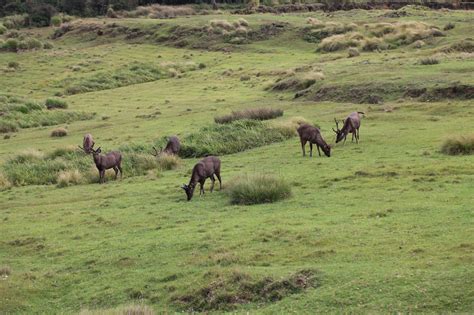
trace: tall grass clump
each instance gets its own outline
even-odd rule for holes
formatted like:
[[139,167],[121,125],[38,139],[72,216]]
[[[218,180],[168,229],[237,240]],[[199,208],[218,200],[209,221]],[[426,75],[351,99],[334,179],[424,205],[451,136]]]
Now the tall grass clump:
[[296,116],[297,117],[292,117],[288,120],[284,121],[275,121],[270,124],[271,128],[277,129],[279,132],[289,138],[290,138],[297,135],[297,128],[302,124],[311,124],[306,119],[302,117]]
[[177,168],[181,163],[181,162],[180,158],[174,155],[163,153],[156,157],[158,168],[162,170],[172,170]]
[[64,187],[81,184],[83,181],[83,177],[79,170],[75,169],[73,170],[66,170],[59,172],[57,180],[57,187],[61,188]]
[[365,37],[357,33],[348,33],[344,34],[335,35],[326,38],[322,40],[318,47],[318,51],[328,52],[332,52],[341,50],[346,49],[350,47],[357,47],[362,39]]
[[291,73],[282,77],[278,79],[271,85],[266,89],[270,89],[274,91],[298,91],[306,89],[310,87],[316,83],[316,82],[324,80],[325,76],[322,72],[313,71],[305,73]]
[[289,138],[287,134],[283,133],[279,130],[270,126],[263,121],[251,120],[239,120],[225,124],[217,124],[202,128],[197,132],[189,135],[184,138],[179,155],[182,157],[202,157],[208,155],[222,155],[236,153],[277,142],[283,141]]
[[59,99],[49,98],[45,101],[45,105],[47,109],[64,109],[68,108],[68,105],[66,101]]
[[2,173],[0,173],[0,191],[2,190],[9,189],[12,185],[11,183],[6,176]]
[[469,135],[462,136],[452,136],[445,139],[441,147],[441,152],[445,154],[452,155],[467,155],[474,154],[474,133]]
[[122,155],[122,165],[125,176],[137,176],[146,175],[148,171],[152,169],[156,169],[158,165],[157,160],[155,157],[145,153],[128,153]]
[[439,59],[432,57],[428,57],[420,59],[418,63],[421,65],[433,65],[438,64],[440,63]]
[[214,117],[215,122],[219,124],[223,124],[232,122],[236,120],[248,119],[257,120],[264,120],[273,119],[279,117],[283,115],[283,110],[279,109],[267,108],[256,108],[252,109],[248,109],[241,111],[234,111],[230,114],[221,116]]
[[233,204],[246,205],[266,203],[271,203],[290,197],[291,193],[291,186],[281,178],[272,175],[258,174],[252,174],[238,177],[230,181],[232,184],[228,187],[227,192],[230,198],[230,202]]
[[120,306],[115,308],[107,309],[103,309],[91,310],[85,309],[80,311],[79,315],[154,315],[156,314],[153,309],[145,305],[128,305],[126,306]]
[[18,132],[18,124],[14,122],[5,120],[4,119],[0,119],[0,133]]
[[66,129],[61,127],[54,129],[51,133],[51,137],[62,137],[67,136],[68,133]]

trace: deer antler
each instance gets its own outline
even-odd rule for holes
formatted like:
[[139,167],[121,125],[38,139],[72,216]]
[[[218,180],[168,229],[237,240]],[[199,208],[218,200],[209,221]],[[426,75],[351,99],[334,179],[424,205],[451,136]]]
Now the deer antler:
[[155,153],[150,153],[154,156],[157,157],[159,154],[158,150],[153,146],[152,148],[154,149]]

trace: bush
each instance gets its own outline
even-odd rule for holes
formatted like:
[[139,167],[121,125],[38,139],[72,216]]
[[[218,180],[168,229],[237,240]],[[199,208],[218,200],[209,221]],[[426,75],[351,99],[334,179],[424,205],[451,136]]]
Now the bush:
[[22,163],[31,162],[43,159],[44,157],[44,153],[35,149],[28,149],[21,152],[9,161],[17,163]]
[[232,184],[227,190],[230,200],[232,204],[248,205],[275,202],[282,199],[288,198],[291,194],[291,187],[282,179],[271,175],[256,174],[252,175],[248,175],[235,178],[230,181]]
[[48,4],[36,4],[29,8],[29,19],[32,26],[43,27],[49,26],[52,18],[56,12],[55,8],[52,6]]
[[10,61],[7,66],[10,68],[18,69],[20,66],[20,64],[18,62],[14,61]]
[[469,40],[465,39],[467,40],[462,40],[458,42],[454,43],[447,47],[442,50],[442,51],[447,53],[458,52],[462,52],[473,53],[474,51],[474,42],[473,40]]
[[76,170],[66,170],[59,172],[57,180],[57,187],[61,188],[64,187],[81,184],[83,181],[83,177],[79,170],[75,169]]
[[217,124],[202,128],[199,132],[189,135],[185,137],[179,153],[181,157],[202,157],[208,155],[220,155],[236,153],[257,147],[267,145],[276,142],[284,141],[289,138],[287,134],[282,133],[278,130],[269,126],[262,121],[250,120],[238,120],[227,124]]
[[6,176],[2,173],[0,173],[0,191],[3,190],[8,189],[12,186],[10,182]]
[[278,130],[281,134],[285,135],[288,138],[290,138],[297,135],[297,128],[302,124],[311,124],[305,118],[301,117],[293,117],[286,121],[276,121],[271,124],[271,128]]
[[153,169],[157,168],[157,159],[153,156],[148,153],[142,154],[144,153],[127,153],[126,158],[122,156],[122,165],[124,172],[127,176],[135,176],[146,175],[147,171]]
[[443,143],[441,147],[441,152],[445,154],[452,155],[465,155],[474,154],[474,134],[463,136],[452,136],[447,138]]
[[54,129],[51,133],[51,137],[63,137],[68,135],[66,134],[68,134],[66,129],[61,127],[59,128]]
[[428,58],[424,58],[420,60],[419,59],[419,64],[422,65],[432,65],[439,64],[440,62],[439,60],[433,57],[426,57]]
[[0,35],[3,35],[7,30],[7,29],[4,25],[0,23]]
[[56,15],[51,18],[51,25],[55,26],[56,27],[60,26],[62,22],[62,20],[61,16],[57,15]]
[[10,38],[6,40],[2,47],[2,49],[13,52],[16,52],[19,48],[19,44],[18,40],[11,38]]
[[376,38],[368,38],[370,39],[365,39],[362,46],[362,50],[365,51],[370,51],[383,50],[387,49],[388,45],[381,40]]
[[360,55],[359,50],[355,47],[350,47],[348,50],[348,58],[356,57]]
[[32,38],[30,38],[26,40],[26,42],[27,48],[31,50],[35,49],[39,49],[43,48],[43,44],[39,40]]
[[128,306],[122,306],[110,309],[106,309],[90,310],[85,309],[80,311],[79,315],[106,315],[104,314],[111,315],[155,315],[153,309],[148,306],[144,305],[130,305]]
[[50,43],[50,42],[46,42],[43,44],[43,48],[46,49],[52,49],[54,47],[53,44]]
[[270,108],[257,108],[253,109],[249,109],[241,111],[235,111],[228,115],[214,117],[215,122],[219,124],[223,124],[232,122],[236,120],[248,119],[257,120],[266,120],[275,118],[283,115],[283,110]]
[[11,15],[4,18],[4,20],[3,25],[8,29],[18,29],[23,27],[28,26],[29,15],[25,14],[23,15]]
[[0,133],[18,132],[18,126],[16,122],[9,121],[2,119],[0,119]]
[[450,22],[444,26],[443,30],[446,31],[450,30],[455,28],[455,24]]
[[334,35],[330,37],[323,39],[318,47],[318,51],[331,52],[337,51],[351,47],[357,47],[360,40],[359,34],[355,33],[348,37],[348,34],[340,35]]
[[47,109],[56,109],[54,108],[64,109],[68,108],[67,102],[63,100],[57,99],[48,98],[45,102],[45,105]]
[[321,72],[313,72],[306,73],[302,74],[291,74],[278,79],[274,84],[269,87],[271,90],[278,91],[298,91],[306,89],[313,85],[319,81],[324,80],[324,74]]
[[162,170],[171,170],[176,168],[181,164],[181,160],[177,156],[164,153],[161,153],[157,158],[158,167]]

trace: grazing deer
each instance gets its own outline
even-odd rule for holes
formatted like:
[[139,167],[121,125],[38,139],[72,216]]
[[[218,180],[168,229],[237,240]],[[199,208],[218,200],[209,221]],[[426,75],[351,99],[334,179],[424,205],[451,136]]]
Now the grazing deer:
[[163,153],[171,155],[177,155],[180,149],[180,142],[177,136],[172,136],[170,137],[169,138],[167,144],[164,150],[162,148],[159,152],[154,146],[153,148],[155,152],[151,154],[154,155],[156,157]]
[[105,170],[113,168],[115,172],[115,179],[117,179],[118,172],[120,171],[121,179],[123,174],[121,166],[122,157],[121,153],[117,151],[113,151],[108,153],[104,155],[101,155],[101,149],[100,146],[97,150],[91,149],[94,161],[97,168],[99,172],[100,180],[99,182],[102,183],[105,181]]
[[83,139],[83,147],[79,146],[77,146],[87,154],[90,154],[92,151],[95,143],[91,134],[89,134],[89,133],[85,135]]
[[336,134],[336,143],[340,142],[343,138],[344,139],[344,143],[345,145],[346,138],[349,133],[353,134],[352,135],[352,143],[353,141],[355,136],[356,142],[357,144],[359,140],[359,129],[361,124],[360,115],[360,114],[364,115],[364,112],[352,112],[344,121],[344,123],[342,129],[339,129],[338,121],[334,118],[336,125],[336,131],[333,127],[333,130]]
[[194,189],[199,181],[200,187],[200,195],[204,194],[204,184],[206,179],[209,178],[211,179],[211,186],[210,191],[213,192],[214,185],[215,181],[214,174],[218,178],[221,190],[222,185],[220,173],[221,160],[213,156],[209,156],[204,158],[195,165],[193,169],[191,178],[188,185],[184,184],[181,188],[185,191],[187,196],[187,200],[189,201],[193,198]]
[[302,124],[297,130],[300,138],[303,154],[305,157],[305,148],[306,142],[310,141],[310,157],[312,157],[313,144],[316,144],[319,156],[321,156],[320,149],[321,148],[326,156],[330,158],[330,153],[331,149],[330,145],[328,145],[322,137],[320,130],[317,128],[307,124]]

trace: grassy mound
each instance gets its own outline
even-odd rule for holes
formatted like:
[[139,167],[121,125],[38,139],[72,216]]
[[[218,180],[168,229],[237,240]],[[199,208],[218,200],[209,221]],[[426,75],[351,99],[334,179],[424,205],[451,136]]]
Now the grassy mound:
[[441,152],[445,154],[452,155],[463,155],[474,154],[474,134],[463,136],[452,136],[446,139],[443,143],[441,147]]
[[[0,95],[0,111],[2,114],[0,117],[0,133],[14,132],[21,128],[26,128],[44,126],[49,126],[61,124],[79,120],[88,120],[93,118],[95,114],[82,112],[64,111],[47,111],[45,105],[39,103],[8,95]],[[61,100],[57,100],[48,99],[47,106],[54,107],[60,107],[64,108],[67,104]],[[52,100],[55,104],[51,103]]]
[[298,91],[306,89],[314,85],[316,82],[324,80],[324,74],[321,72],[313,71],[303,73],[290,73],[276,80],[274,84],[273,84],[267,88],[273,91]]
[[320,286],[320,277],[317,271],[311,270],[301,270],[282,279],[276,279],[272,277],[256,278],[246,273],[235,271],[228,274],[218,274],[213,277],[208,284],[197,290],[187,294],[175,296],[174,300],[178,307],[185,311],[192,312],[222,311],[231,310],[241,304],[252,303],[268,303],[278,301],[290,295],[302,293],[306,289]]
[[228,115],[218,116],[214,118],[215,122],[219,124],[223,124],[232,122],[236,120],[248,119],[257,120],[266,120],[275,118],[279,117],[283,115],[283,110],[270,108],[255,108],[253,109],[249,109],[241,111],[235,111]]
[[177,77],[181,76],[183,72],[194,70],[199,67],[193,63],[179,64],[172,64],[160,65],[135,62],[127,66],[111,71],[106,71],[80,78],[74,77],[66,79],[56,83],[56,87],[65,87],[65,94],[69,95],[89,92],[116,88],[136,84],[159,80],[164,78]]
[[231,180],[231,185],[227,191],[230,198],[230,202],[233,204],[247,205],[254,204],[269,203],[288,198],[291,194],[291,186],[282,179],[270,175],[255,174],[234,178],[236,179]]
[[207,127],[202,128],[199,132],[189,135],[183,139],[183,143],[179,154],[183,157],[201,157],[209,155],[222,155],[240,152],[257,147],[267,145],[273,143],[283,141],[291,137],[286,133],[282,132],[281,129],[274,128],[260,121],[250,120],[238,120],[231,123],[211,125]]

